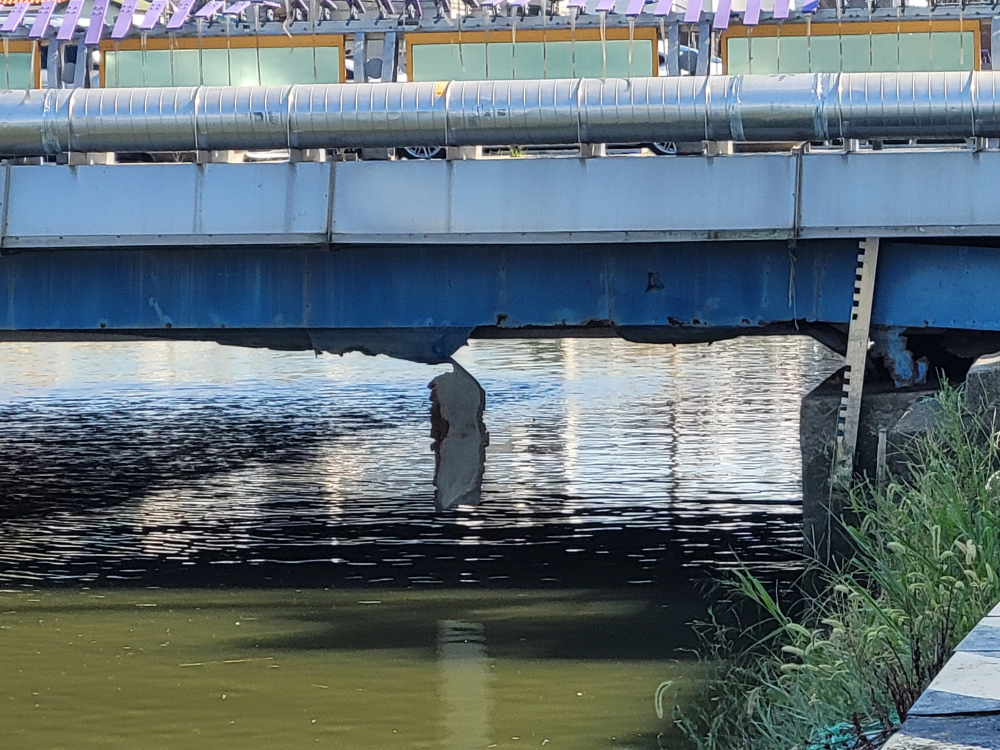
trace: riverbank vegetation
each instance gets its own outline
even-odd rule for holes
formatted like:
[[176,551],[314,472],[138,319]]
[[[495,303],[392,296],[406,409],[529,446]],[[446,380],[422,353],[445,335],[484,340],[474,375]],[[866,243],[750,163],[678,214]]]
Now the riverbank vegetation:
[[934,427],[908,445],[905,477],[893,477],[883,489],[864,483],[850,492],[849,502],[856,518],[845,528],[858,553],[837,568],[811,569],[793,597],[778,597],[748,571],[739,569],[729,581],[735,611],[753,610],[754,626],[724,625],[715,620],[700,626],[706,643],[707,695],[688,711],[676,713],[676,721],[699,750],[834,750],[877,747],[891,734],[966,633],[1000,600],[997,566],[1000,556],[1000,480],[996,415],[970,414],[962,391],[945,386],[936,399]]

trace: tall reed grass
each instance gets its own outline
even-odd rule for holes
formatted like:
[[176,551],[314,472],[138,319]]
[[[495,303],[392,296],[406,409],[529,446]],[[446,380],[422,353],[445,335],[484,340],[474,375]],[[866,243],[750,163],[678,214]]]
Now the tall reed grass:
[[856,520],[846,528],[857,554],[837,569],[816,566],[798,587],[796,605],[788,608],[745,568],[729,580],[733,602],[749,603],[756,623],[748,627],[703,622],[700,627],[706,646],[706,698],[686,713],[675,712],[675,720],[699,750],[835,750],[878,747],[894,730],[963,637],[1000,598],[1000,480],[996,420],[993,415],[969,414],[963,392],[945,385],[936,399],[937,417],[933,428],[907,447],[907,470],[881,490],[866,482],[848,493]]

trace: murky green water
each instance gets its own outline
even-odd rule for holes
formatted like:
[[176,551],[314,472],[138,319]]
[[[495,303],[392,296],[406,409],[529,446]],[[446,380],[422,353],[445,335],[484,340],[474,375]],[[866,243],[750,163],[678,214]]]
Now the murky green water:
[[106,591],[102,593],[70,591],[0,594],[0,641],[3,645],[0,698],[7,748],[109,748],[159,747],[202,749],[245,747],[430,748],[620,748],[656,746],[655,735],[666,727],[654,714],[653,693],[663,678],[683,682],[693,670],[688,662],[671,662],[654,643],[669,636],[672,618],[651,609],[647,601],[597,592],[380,592],[377,599],[359,598],[357,593],[322,591]]
[[475,343],[458,356],[487,390],[491,437],[482,507],[434,513],[426,382],[442,369],[359,357],[313,359],[312,355],[233,350],[203,344],[19,345],[0,350],[0,749],[75,748],[434,748],[679,748],[679,740],[652,704],[657,684],[672,679],[683,703],[692,692],[699,671],[680,649],[695,644],[687,624],[711,603],[702,583],[737,557],[778,573],[794,568],[799,539],[797,414],[799,397],[837,365],[836,360],[808,340],[731,341],[709,347],[649,347],[604,340]]

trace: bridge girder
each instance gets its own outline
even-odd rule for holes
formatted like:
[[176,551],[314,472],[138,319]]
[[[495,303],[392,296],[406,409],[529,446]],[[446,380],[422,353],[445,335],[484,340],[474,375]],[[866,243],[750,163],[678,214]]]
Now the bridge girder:
[[[836,346],[850,315],[858,243],[847,240],[803,241],[793,248],[783,241],[552,245],[398,245],[327,247],[230,247],[50,250],[0,256],[0,338],[62,339],[82,335],[194,338],[241,345],[332,351],[358,350],[429,362],[445,361],[470,335],[525,336],[615,332],[630,340],[671,343],[801,331]],[[952,330],[953,349],[966,359],[995,347],[1000,326],[1000,249],[987,246],[885,242],[881,253],[872,322],[919,340]]]

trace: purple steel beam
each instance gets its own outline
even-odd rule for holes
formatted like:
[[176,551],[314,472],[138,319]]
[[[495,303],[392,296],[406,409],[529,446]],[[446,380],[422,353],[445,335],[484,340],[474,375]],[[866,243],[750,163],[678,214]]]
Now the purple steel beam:
[[817,11],[819,6],[819,0],[808,0],[801,6],[801,11],[805,13],[811,13]]
[[394,16],[396,12],[391,0],[377,0],[377,3],[382,12],[387,16]]
[[6,18],[0,27],[0,31],[5,32],[12,32],[17,29],[24,17],[30,6],[30,3],[25,2],[15,3],[12,11]]
[[587,0],[568,0],[567,7],[581,10],[585,10]]
[[494,8],[502,3],[503,0],[481,0],[480,5],[486,8]]
[[728,28],[731,14],[732,0],[719,0],[718,7],[713,20],[712,28],[715,30],[724,30]]
[[609,13],[614,12],[616,0],[600,0],[600,1],[595,9],[599,12]]
[[703,0],[688,0],[688,4],[686,10],[684,18],[684,23],[695,23],[699,22],[703,5]]
[[654,9],[654,16],[661,17],[665,17],[671,14],[673,7],[673,0],[658,0]]
[[283,7],[281,4],[272,0],[264,0],[260,4],[264,7],[274,9],[279,9]]
[[360,0],[347,0],[348,9],[354,14],[361,15],[365,15],[366,9]]
[[759,20],[761,9],[761,0],[747,0],[746,8],[744,13],[743,24],[747,26],[755,26],[759,24]]
[[111,35],[111,39],[118,40],[124,38],[131,29],[133,17],[136,9],[137,0],[124,0],[121,6],[114,26]]
[[789,18],[790,4],[790,0],[775,0],[775,6],[773,14],[773,19],[784,20]]
[[630,0],[624,13],[628,17],[637,17],[642,13],[646,0]]
[[100,41],[104,32],[104,26],[109,4],[109,0],[95,0],[90,18],[90,22],[85,39],[85,44],[91,46],[96,46]]
[[508,7],[520,8],[525,8],[528,4],[529,0],[507,0]]
[[406,9],[411,12],[413,19],[421,19],[423,15],[421,3],[417,0],[404,0]]
[[167,0],[153,0],[150,6],[147,10],[141,23],[136,26],[141,30],[150,30],[155,27],[166,8]]
[[79,17],[83,8],[83,0],[70,0],[65,10],[62,20],[62,24],[59,29],[57,39],[61,41],[67,41],[71,40],[76,30]]
[[28,34],[29,39],[40,39],[44,37],[56,7],[56,0],[47,0],[41,4]]
[[176,30],[182,28],[189,16],[196,0],[181,0],[166,26],[167,30]]
[[238,16],[246,11],[251,5],[250,0],[241,0],[240,2],[236,2],[229,6],[223,11],[223,15]]

